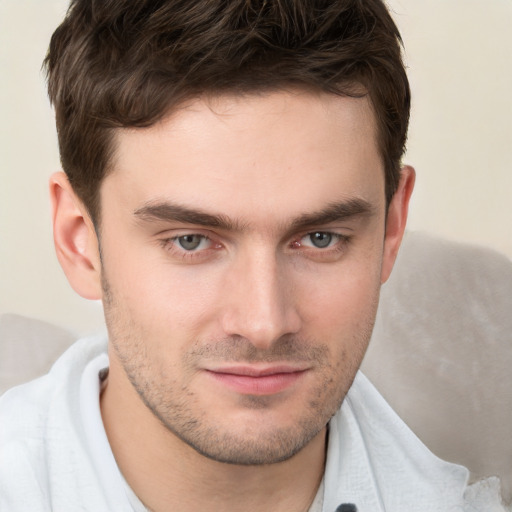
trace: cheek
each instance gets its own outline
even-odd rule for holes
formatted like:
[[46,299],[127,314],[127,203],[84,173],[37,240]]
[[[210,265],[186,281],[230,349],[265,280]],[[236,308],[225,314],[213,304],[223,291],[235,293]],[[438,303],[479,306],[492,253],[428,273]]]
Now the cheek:
[[121,312],[126,322],[130,322],[136,328],[157,337],[188,333],[186,337],[195,337],[202,327],[214,317],[215,294],[223,277],[214,269],[205,270],[197,266],[187,267],[173,266],[164,261],[153,261],[142,254],[135,258],[132,253],[114,256],[109,260],[119,262],[119,264],[105,264],[104,271],[115,296],[117,309]]
[[301,306],[303,318],[311,322],[315,319],[338,328],[368,320],[368,318],[375,314],[380,288],[380,269],[377,265],[365,266],[354,266],[349,265],[335,269],[322,276],[316,276],[312,279],[303,277],[301,284],[303,300]]
[[312,283],[303,283],[304,289],[309,291],[302,294],[304,298],[301,302],[301,315],[303,322],[304,334],[329,345],[333,358],[344,366],[358,367],[366,350],[372,332],[377,310],[380,288],[380,266],[374,262],[370,265],[346,265],[321,280],[323,286],[318,286],[319,280],[315,280],[316,286]]

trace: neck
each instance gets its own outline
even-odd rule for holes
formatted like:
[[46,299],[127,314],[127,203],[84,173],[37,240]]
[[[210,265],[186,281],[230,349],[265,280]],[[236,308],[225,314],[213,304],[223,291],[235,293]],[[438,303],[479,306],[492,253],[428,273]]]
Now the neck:
[[111,373],[101,397],[101,412],[107,436],[117,463],[128,484],[147,508],[153,512],[161,512],[169,510],[216,512],[236,510],[306,512],[315,496],[323,475],[325,459],[325,428],[297,454],[284,462],[255,466],[241,466],[217,462],[200,454],[182,441],[160,423],[142,402],[132,386],[117,386],[112,372],[116,369],[111,367]]

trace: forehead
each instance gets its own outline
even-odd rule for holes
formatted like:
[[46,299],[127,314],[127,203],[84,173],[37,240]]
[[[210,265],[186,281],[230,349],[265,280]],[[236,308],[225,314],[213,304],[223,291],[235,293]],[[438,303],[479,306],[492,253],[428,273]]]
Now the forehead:
[[384,170],[378,150],[374,115],[367,98],[350,98],[329,94],[298,91],[282,91],[262,95],[240,96],[219,96],[194,100],[151,127],[119,130],[116,135],[116,154],[112,172],[106,178],[102,188],[102,204],[106,195],[113,195],[126,206],[135,209],[150,201],[170,201],[252,219],[262,213],[270,211],[280,215],[299,215],[309,209],[317,209],[325,204],[358,197],[374,204],[384,202]]

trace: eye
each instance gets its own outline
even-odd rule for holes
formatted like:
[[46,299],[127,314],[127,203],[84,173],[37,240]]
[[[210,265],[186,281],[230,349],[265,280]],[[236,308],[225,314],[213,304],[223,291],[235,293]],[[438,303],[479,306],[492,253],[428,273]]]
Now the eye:
[[338,261],[345,254],[348,249],[352,236],[348,236],[343,234],[329,231],[313,231],[303,235],[299,238],[294,240],[291,244],[292,249],[298,250],[298,254],[317,262],[331,262]]
[[333,240],[333,234],[326,232],[315,232],[307,235],[305,238],[310,240],[312,245],[317,248],[325,248],[329,246]]
[[193,234],[188,234],[175,238],[175,242],[178,246],[186,251],[194,251],[207,248],[209,245],[209,239],[203,235]]
[[313,232],[306,235],[300,240],[299,245],[303,247],[313,247],[319,249],[324,249],[330,247],[340,241],[341,236],[333,233],[327,232],[319,231],[317,232]]
[[180,263],[192,264],[205,262],[215,259],[219,254],[223,247],[222,243],[212,239],[206,234],[181,232],[184,234],[158,240],[160,246],[165,250],[165,254],[173,261]]

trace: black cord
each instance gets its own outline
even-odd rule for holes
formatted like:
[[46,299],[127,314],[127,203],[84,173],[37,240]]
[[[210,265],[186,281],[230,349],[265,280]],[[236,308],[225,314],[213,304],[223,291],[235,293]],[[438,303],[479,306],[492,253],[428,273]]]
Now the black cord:
[[353,504],[347,503],[343,503],[345,504],[340,504],[337,508],[335,512],[357,512],[357,507]]

